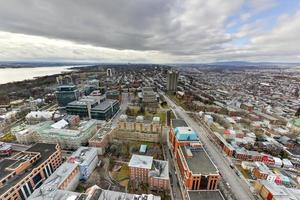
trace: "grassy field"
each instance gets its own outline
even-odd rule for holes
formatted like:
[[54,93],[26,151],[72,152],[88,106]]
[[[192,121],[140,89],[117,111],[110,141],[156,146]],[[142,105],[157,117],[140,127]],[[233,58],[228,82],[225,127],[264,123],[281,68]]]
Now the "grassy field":
[[160,117],[160,118],[162,125],[165,125],[166,121],[166,113],[162,111],[163,112],[161,112],[156,116]]
[[128,165],[124,164],[125,165],[122,165],[121,169],[117,172],[113,173],[113,177],[116,181],[120,182],[118,181],[123,181],[125,179],[129,178],[129,169]]

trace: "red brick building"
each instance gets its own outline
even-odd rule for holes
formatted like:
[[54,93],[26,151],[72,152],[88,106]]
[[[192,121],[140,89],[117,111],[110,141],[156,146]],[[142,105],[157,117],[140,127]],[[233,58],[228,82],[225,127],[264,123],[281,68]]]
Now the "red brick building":
[[220,180],[220,176],[218,170],[214,164],[211,160],[202,146],[196,133],[189,127],[183,126],[185,122],[180,122],[180,120],[173,121],[169,134],[169,143],[170,141],[172,151],[175,156],[181,175],[183,181],[185,185],[188,190],[216,190],[218,186]]
[[153,157],[149,156],[139,155],[133,154],[129,163],[130,173],[130,178],[131,182],[135,185],[137,185],[141,183],[145,183],[149,184],[150,188],[156,189],[169,190],[169,177],[168,162],[166,161],[158,160],[154,160]]
[[41,186],[45,179],[46,179],[61,165],[62,161],[61,150],[59,144],[52,144],[38,143],[33,146],[25,151],[17,154],[10,158],[4,159],[0,161],[0,200],[20,200],[27,199],[33,191],[37,188]]

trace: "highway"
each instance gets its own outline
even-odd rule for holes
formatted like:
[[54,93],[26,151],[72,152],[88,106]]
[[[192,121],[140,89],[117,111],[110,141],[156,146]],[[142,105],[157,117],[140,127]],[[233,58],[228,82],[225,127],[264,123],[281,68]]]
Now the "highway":
[[211,141],[210,141],[208,132],[191,118],[182,107],[176,105],[172,100],[162,93],[161,93],[165,98],[168,104],[172,109],[176,116],[186,121],[186,123],[198,133],[200,139],[204,145],[207,151],[222,175],[223,179],[228,182],[234,195],[236,199],[241,200],[246,200],[250,199],[252,200],[257,199],[253,195],[247,183],[238,176],[236,174],[230,167],[230,163]]

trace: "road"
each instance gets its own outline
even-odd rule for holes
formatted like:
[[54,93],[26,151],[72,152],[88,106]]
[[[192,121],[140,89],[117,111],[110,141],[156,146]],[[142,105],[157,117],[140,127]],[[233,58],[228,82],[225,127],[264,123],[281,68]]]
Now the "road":
[[172,100],[165,95],[161,93],[165,98],[165,99],[172,109],[176,114],[175,115],[180,118],[185,120],[188,125],[196,131],[199,135],[200,140],[201,140],[210,156],[218,168],[224,180],[228,182],[237,200],[238,199],[245,200],[249,199],[254,200],[255,198],[246,182],[236,175],[236,174],[230,167],[228,160],[224,156],[210,140],[209,137],[209,133],[189,116],[182,107],[177,106]]
[[168,135],[169,128],[167,128],[163,130],[167,136],[167,143],[162,145],[164,149],[165,155],[166,157],[164,158],[168,161],[169,167],[169,172],[171,176],[170,177],[171,181],[171,185],[173,194],[173,199],[176,200],[183,200],[180,187],[178,183],[178,179],[175,172],[176,171],[174,163],[174,161],[170,152],[169,145],[166,145],[169,144],[169,140]]
[[115,115],[108,123],[111,128],[115,128],[117,125],[120,115],[124,114],[126,111],[128,105],[129,99],[129,93],[127,93],[123,92],[122,95],[122,101],[120,103],[120,109]]

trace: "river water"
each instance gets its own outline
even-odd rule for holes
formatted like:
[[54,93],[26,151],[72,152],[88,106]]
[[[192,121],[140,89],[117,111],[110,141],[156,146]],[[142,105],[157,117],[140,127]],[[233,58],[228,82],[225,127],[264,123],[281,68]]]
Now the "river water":
[[74,67],[72,66],[60,66],[58,67],[45,67],[25,68],[0,68],[0,84],[3,84],[11,82],[27,80],[28,79],[34,79],[35,77],[39,77],[48,75],[59,74],[63,72],[70,71],[69,67]]

